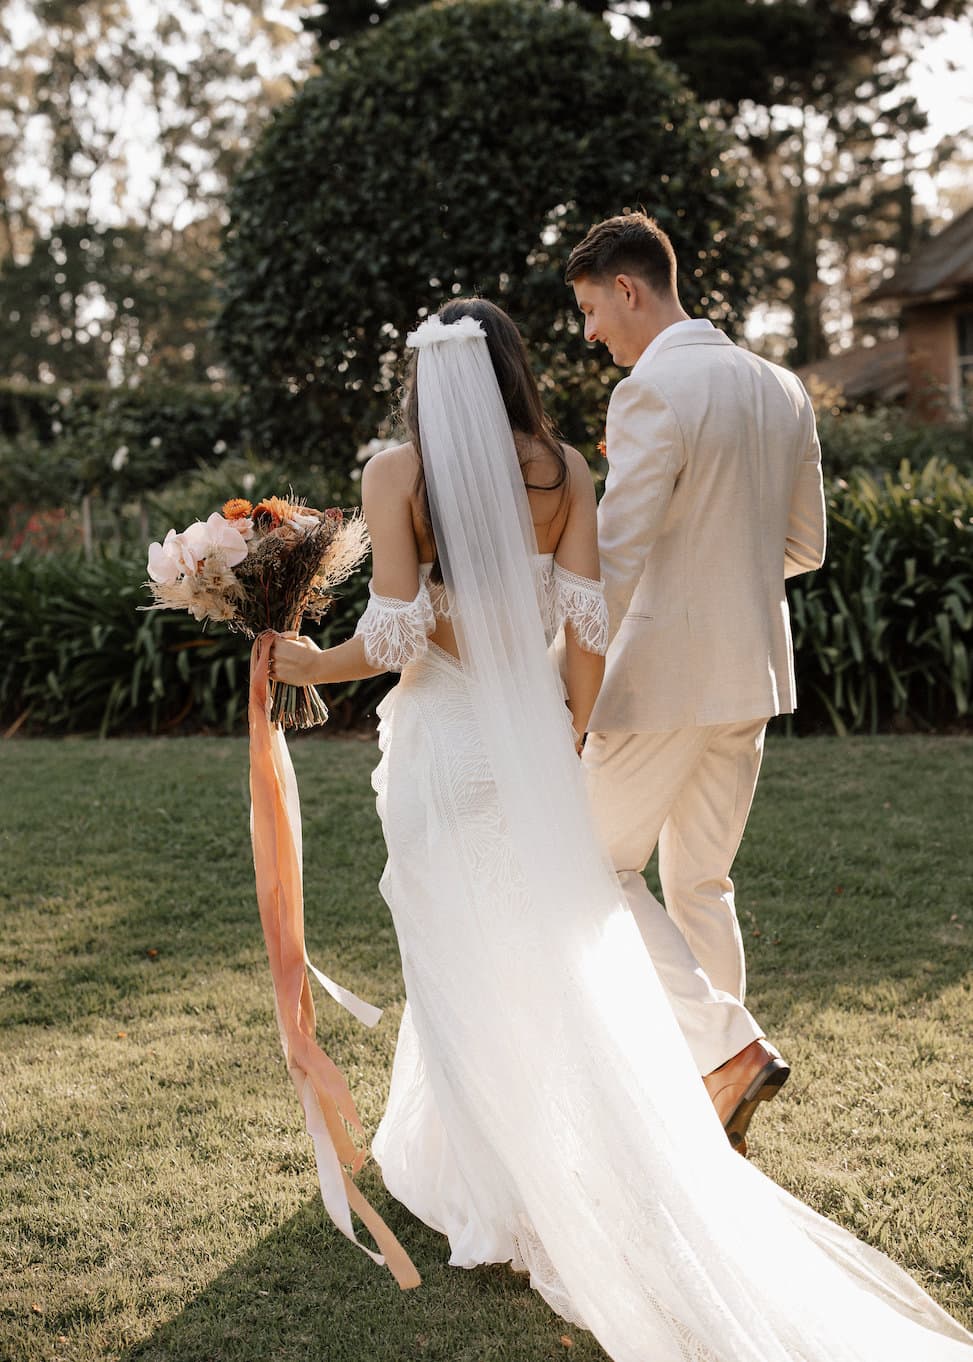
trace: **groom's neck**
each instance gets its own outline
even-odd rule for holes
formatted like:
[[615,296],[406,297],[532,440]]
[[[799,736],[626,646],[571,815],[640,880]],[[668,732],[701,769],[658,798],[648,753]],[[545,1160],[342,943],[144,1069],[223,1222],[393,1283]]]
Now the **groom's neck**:
[[689,314],[684,310],[677,296],[668,296],[650,295],[646,301],[645,316],[645,348],[662,332],[679,321],[690,320]]

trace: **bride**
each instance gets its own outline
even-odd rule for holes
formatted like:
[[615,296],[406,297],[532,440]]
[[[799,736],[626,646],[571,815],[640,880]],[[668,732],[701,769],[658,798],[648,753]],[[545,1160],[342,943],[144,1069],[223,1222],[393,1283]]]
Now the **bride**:
[[[973,1339],[891,1261],[789,1196],[729,1147],[610,866],[594,838],[577,753],[601,680],[608,631],[599,578],[594,494],[584,459],[557,443],[544,417],[519,334],[504,312],[483,300],[456,300],[408,337],[415,352],[406,410],[410,442],[375,456],[366,467],[361,493],[374,549],[370,601],[352,640],[322,652],[307,638],[276,640],[273,675],[293,684],[330,683],[394,670],[402,678],[380,707],[382,759],[373,779],[389,857],[381,885],[397,930],[407,995],[386,1110],[372,1147],[390,1192],[448,1239],[455,1266],[510,1261],[563,1317],[590,1330],[615,1362],[973,1362]],[[566,635],[565,696],[547,648],[562,623]]]

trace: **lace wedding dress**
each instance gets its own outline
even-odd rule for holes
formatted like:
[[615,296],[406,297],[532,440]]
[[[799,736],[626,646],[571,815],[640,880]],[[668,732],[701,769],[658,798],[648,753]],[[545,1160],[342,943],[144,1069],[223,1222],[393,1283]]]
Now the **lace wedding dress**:
[[[426,323],[412,342],[428,332],[432,362],[419,366],[423,459],[446,588],[429,582],[427,568],[412,602],[373,595],[359,627],[370,662],[402,673],[380,708],[381,761],[373,779],[389,858],[380,886],[394,918],[407,994],[387,1108],[372,1147],[390,1192],[448,1240],[453,1265],[507,1262],[530,1273],[531,1282],[560,1315],[591,1330],[615,1362],[973,1362],[973,1339],[891,1261],[793,1199],[729,1147],[612,872],[594,840],[565,706],[545,647],[555,626],[567,619],[586,648],[604,651],[606,627],[600,587],[533,555],[522,480],[502,406],[476,401],[466,422],[450,404],[457,392],[478,398],[491,384],[485,346],[462,343],[480,333]],[[462,661],[427,641],[439,609],[453,620]]]

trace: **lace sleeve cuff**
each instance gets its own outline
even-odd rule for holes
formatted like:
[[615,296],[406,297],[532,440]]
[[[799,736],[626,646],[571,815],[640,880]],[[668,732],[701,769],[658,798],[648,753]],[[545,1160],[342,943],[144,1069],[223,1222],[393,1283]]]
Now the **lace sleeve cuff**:
[[363,638],[366,661],[373,667],[389,671],[400,671],[409,663],[423,656],[427,652],[429,634],[434,630],[436,622],[426,584],[421,582],[415,598],[411,601],[379,596],[369,584],[370,600],[356,627],[355,635]]
[[603,581],[597,582],[570,572],[555,563],[553,573],[555,618],[557,625],[571,624],[579,645],[584,651],[604,655],[608,648],[609,622]]

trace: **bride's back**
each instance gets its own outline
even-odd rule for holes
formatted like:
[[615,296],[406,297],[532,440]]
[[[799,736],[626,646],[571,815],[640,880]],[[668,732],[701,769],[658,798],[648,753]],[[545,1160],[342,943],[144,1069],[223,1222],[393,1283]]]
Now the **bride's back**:
[[[564,448],[565,462],[561,464],[547,445],[539,440],[521,436],[515,436],[537,542],[537,549],[540,554],[554,554],[568,520],[571,502],[571,455],[580,458],[575,451]],[[403,445],[400,457],[407,458],[413,467],[417,482],[410,500],[413,526],[420,563],[435,562],[437,552],[425,500],[424,488],[418,484],[420,469],[419,460],[412,445]]]
[[[588,476],[582,455],[569,447],[562,447],[563,462],[557,458],[548,444],[540,439],[517,435],[516,442],[537,542],[537,553],[544,555],[554,554],[571,518],[575,481],[582,470]],[[427,565],[437,562],[437,549],[430,522],[420,461],[414,446],[409,443],[385,451],[374,458],[383,465],[383,481],[393,497],[396,489],[408,488],[408,500],[418,564]],[[453,628],[448,617],[437,615],[436,629],[429,637],[434,644],[456,656],[457,648]],[[476,515],[476,507],[470,507],[470,513]]]

